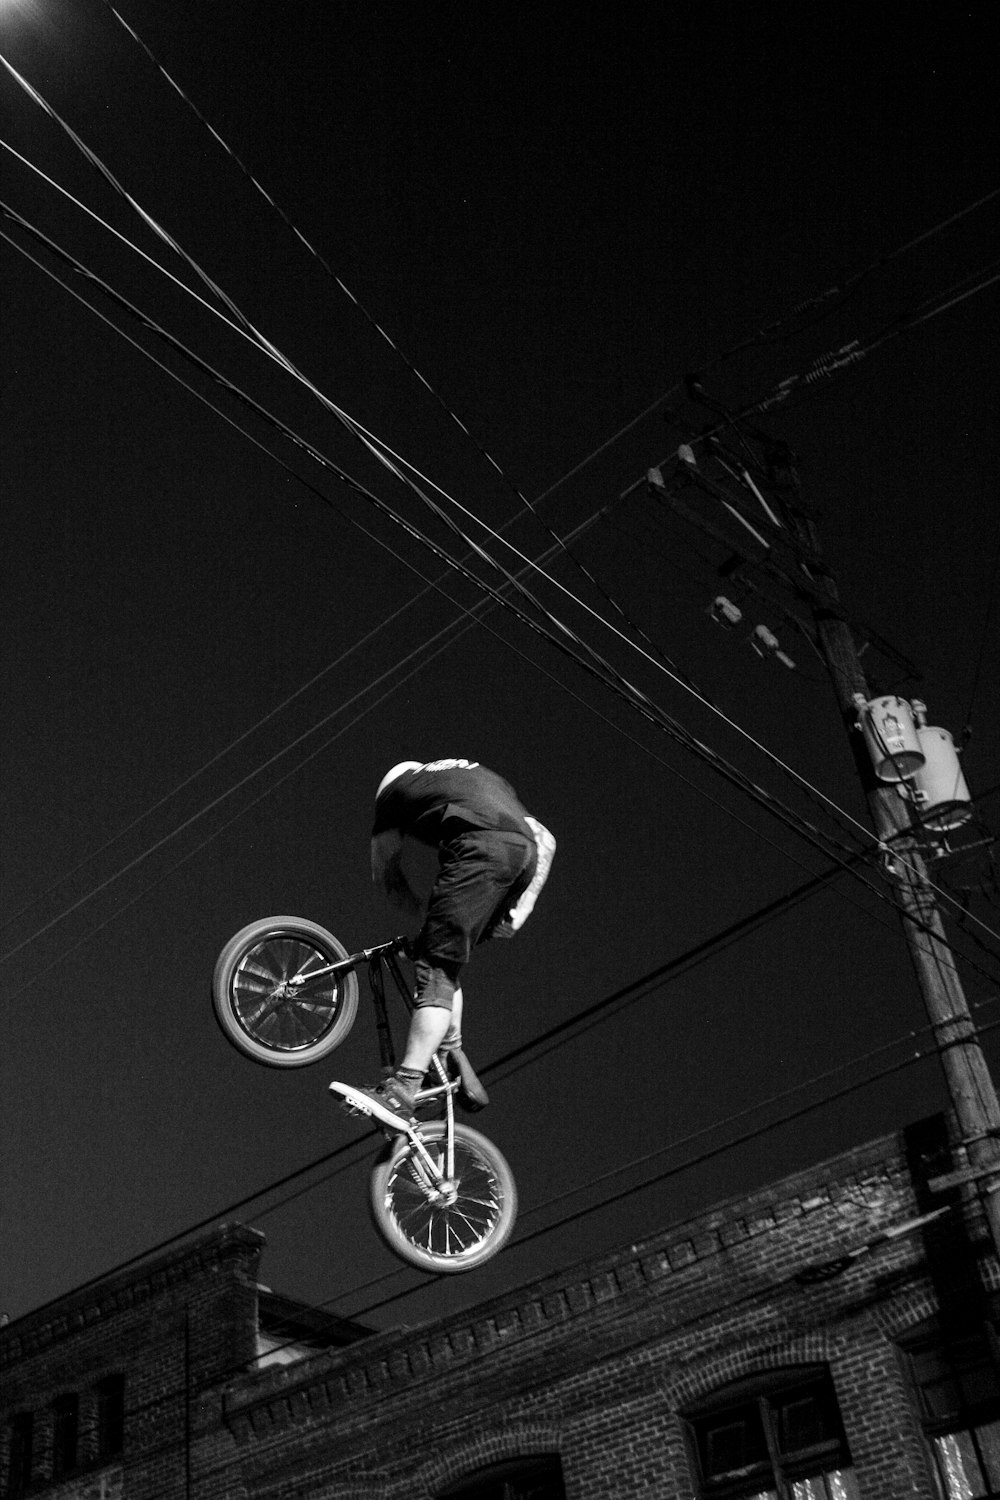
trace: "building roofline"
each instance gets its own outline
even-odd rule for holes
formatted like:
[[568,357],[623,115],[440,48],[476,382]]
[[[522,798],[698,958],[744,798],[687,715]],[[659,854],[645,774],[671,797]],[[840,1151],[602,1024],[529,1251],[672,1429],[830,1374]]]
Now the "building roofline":
[[466,1379],[468,1364],[547,1329],[568,1334],[581,1316],[619,1318],[622,1305],[644,1295],[659,1298],[703,1269],[706,1263],[813,1213],[838,1209],[846,1189],[851,1201],[874,1168],[899,1168],[901,1191],[873,1209],[884,1214],[887,1225],[898,1221],[900,1212],[913,1208],[903,1129],[845,1151],[748,1194],[734,1197],[643,1239],[528,1281],[469,1308],[408,1327],[395,1326],[349,1347],[312,1356],[295,1364],[243,1373],[222,1386],[227,1423],[247,1437],[252,1410],[254,1431],[282,1425],[292,1390],[323,1387],[332,1405],[401,1393],[430,1374]]
[[[908,1176],[903,1127],[775,1180],[749,1193],[732,1195],[687,1219],[669,1224],[654,1234],[536,1278],[476,1305],[465,1317],[473,1325],[493,1320],[520,1322],[515,1310],[530,1303],[547,1309],[543,1321],[554,1315],[559,1322],[588,1305],[617,1297],[624,1289],[668,1281],[691,1266],[702,1263],[789,1220],[833,1204],[839,1184],[856,1186],[867,1170],[894,1160]],[[230,1258],[256,1260],[266,1244],[262,1232],[237,1223],[220,1225],[199,1238],[138,1265],[128,1263],[106,1277],[98,1277],[0,1328],[0,1366],[9,1365],[86,1326],[197,1274],[203,1267]],[[425,1340],[436,1326],[452,1326],[455,1316],[446,1316],[409,1329],[367,1330],[370,1336],[361,1340],[374,1353],[378,1345],[406,1333]],[[328,1361],[357,1351],[356,1343],[313,1357]],[[264,1372],[244,1384],[244,1399],[258,1378],[266,1385]]]
[[129,1262],[109,1274],[92,1279],[0,1327],[0,1367],[10,1365],[94,1323],[201,1272],[206,1267],[231,1259],[257,1259],[267,1242],[262,1231],[237,1223],[225,1223],[192,1241],[137,1264]]

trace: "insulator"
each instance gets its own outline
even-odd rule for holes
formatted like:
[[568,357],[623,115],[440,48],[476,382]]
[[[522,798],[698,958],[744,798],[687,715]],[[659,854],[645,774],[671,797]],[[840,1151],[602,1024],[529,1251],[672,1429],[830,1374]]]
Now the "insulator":
[[762,656],[776,652],[779,646],[779,642],[772,632],[764,624],[760,624],[755,627],[751,640],[752,647]]
[[713,602],[710,613],[714,621],[726,628],[732,628],[739,624],[743,618],[742,611],[730,600],[724,596],[717,596]]

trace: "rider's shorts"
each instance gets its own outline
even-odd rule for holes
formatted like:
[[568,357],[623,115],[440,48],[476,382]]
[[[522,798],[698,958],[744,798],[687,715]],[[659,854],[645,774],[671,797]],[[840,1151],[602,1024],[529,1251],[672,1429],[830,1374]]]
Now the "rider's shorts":
[[429,1005],[450,1009],[462,966],[468,962],[473,946],[490,938],[532,880],[537,863],[537,848],[533,840],[518,833],[466,829],[442,845],[439,851],[439,872],[430,897],[425,920],[416,945],[416,1006]]

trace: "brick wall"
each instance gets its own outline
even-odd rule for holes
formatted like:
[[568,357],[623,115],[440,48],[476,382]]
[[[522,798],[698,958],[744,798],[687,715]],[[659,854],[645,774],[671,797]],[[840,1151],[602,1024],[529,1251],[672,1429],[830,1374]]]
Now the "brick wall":
[[817,1363],[829,1367],[863,1500],[936,1500],[928,1456],[898,1342],[955,1295],[982,1296],[997,1277],[978,1225],[956,1208],[947,1221],[906,1229],[927,1210],[906,1140],[891,1136],[597,1260],[537,1281],[431,1325],[386,1333],[294,1363],[230,1377],[227,1372],[252,1359],[258,1234],[230,1229],[158,1268],[17,1323],[0,1334],[5,1411],[36,1403],[118,1365],[128,1368],[129,1405],[123,1493],[131,1500],[288,1500],[431,1499],[442,1487],[490,1461],[548,1452],[560,1453],[569,1500],[656,1496],[661,1500],[696,1500],[683,1412],[730,1379]]
[[[80,1460],[74,1479],[50,1490],[54,1497],[69,1486],[75,1496],[85,1489],[167,1500],[189,1494],[188,1454],[191,1413],[188,1393],[229,1373],[240,1360],[253,1361],[256,1329],[256,1268],[265,1240],[258,1232],[234,1225],[151,1265],[97,1282],[0,1330],[0,1405],[5,1416],[23,1410],[35,1414],[34,1481],[43,1488],[52,1477],[52,1400],[63,1392],[76,1392],[80,1399]],[[97,1449],[97,1387],[104,1378],[124,1375],[126,1448],[115,1462],[102,1465]]]

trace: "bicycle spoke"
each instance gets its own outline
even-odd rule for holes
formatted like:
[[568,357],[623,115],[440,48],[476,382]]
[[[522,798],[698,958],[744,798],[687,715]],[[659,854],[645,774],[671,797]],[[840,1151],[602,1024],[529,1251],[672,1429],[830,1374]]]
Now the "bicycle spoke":
[[251,982],[252,978],[257,978],[266,984],[273,984],[275,976],[274,971],[248,959],[241,966],[238,972],[237,982]]
[[248,1025],[252,1027],[257,1027],[269,1019],[269,1014],[277,1003],[270,993],[262,998],[261,1002],[254,1008],[243,1012],[241,1007],[241,1012]]
[[298,993],[291,987],[294,980],[309,984],[309,969],[323,970],[328,964],[328,956],[297,937],[277,937],[266,940],[246,955],[233,977],[232,990],[234,1012],[241,1026],[259,1042],[279,1052],[291,1052],[312,1046],[329,1028],[336,1018],[340,1001],[340,992],[336,979],[319,973],[312,993]]
[[[435,1198],[442,1186],[431,1179],[428,1163],[412,1149],[401,1156],[387,1182],[384,1204],[386,1213],[407,1242],[437,1265],[460,1264],[489,1240],[501,1218],[502,1206],[490,1165],[463,1143],[455,1142],[455,1179],[443,1179],[453,1183],[454,1202]],[[442,1173],[447,1154],[447,1139],[424,1144],[437,1172]]]

